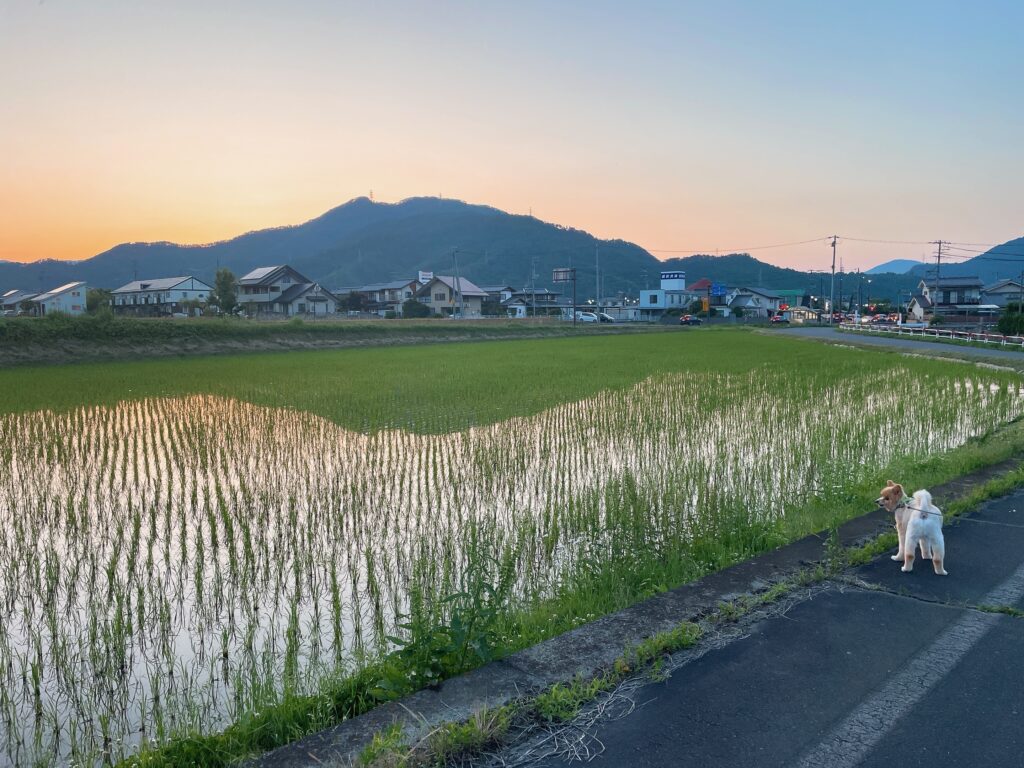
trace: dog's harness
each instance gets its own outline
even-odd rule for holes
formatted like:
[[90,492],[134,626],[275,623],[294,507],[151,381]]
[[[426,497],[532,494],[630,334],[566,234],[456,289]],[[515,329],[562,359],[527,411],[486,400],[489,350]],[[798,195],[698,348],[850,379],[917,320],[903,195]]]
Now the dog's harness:
[[920,512],[927,515],[933,515],[942,517],[942,513],[911,506],[908,502],[914,500],[908,496],[904,496],[900,503],[896,509],[904,508]]

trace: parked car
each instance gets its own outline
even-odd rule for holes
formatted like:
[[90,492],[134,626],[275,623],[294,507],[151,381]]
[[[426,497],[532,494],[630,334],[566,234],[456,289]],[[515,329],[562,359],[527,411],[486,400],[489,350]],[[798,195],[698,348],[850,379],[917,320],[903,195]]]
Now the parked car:
[[599,321],[603,323],[612,323],[616,322],[614,318],[610,315],[606,313],[602,312],[598,313]]
[[698,326],[702,324],[701,318],[688,314],[686,314],[681,316],[679,321],[680,325]]
[[770,322],[772,324],[789,324],[790,320],[779,313],[771,317]]
[[576,317],[577,321],[584,323],[596,323],[600,321],[596,313],[590,312],[577,312]]

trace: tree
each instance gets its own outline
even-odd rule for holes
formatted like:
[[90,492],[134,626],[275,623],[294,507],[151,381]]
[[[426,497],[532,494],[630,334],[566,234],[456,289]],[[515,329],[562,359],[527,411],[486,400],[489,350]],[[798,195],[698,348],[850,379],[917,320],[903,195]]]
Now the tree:
[[423,318],[428,317],[432,314],[430,308],[424,304],[414,299],[409,299],[402,303],[402,313],[404,318]]
[[209,303],[216,306],[224,313],[229,313],[233,311],[237,302],[237,298],[235,286],[236,280],[235,275],[228,268],[220,268],[215,275],[214,288],[209,297]]
[[86,309],[89,314],[97,314],[101,309],[105,308],[109,309],[112,297],[112,291],[108,289],[96,288],[92,288],[87,291]]
[[364,294],[357,292],[350,292],[341,298],[339,304],[339,311],[347,311],[360,312],[364,310],[366,305],[366,300]]

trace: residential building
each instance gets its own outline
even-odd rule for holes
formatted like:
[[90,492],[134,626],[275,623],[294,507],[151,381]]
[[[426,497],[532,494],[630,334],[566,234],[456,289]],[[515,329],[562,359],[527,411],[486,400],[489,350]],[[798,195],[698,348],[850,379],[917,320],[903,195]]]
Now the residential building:
[[656,319],[666,312],[685,312],[691,303],[701,296],[685,285],[686,276],[684,271],[661,271],[660,280],[660,287],[656,289],[645,289],[640,291],[639,313],[641,318],[647,320]]
[[976,276],[946,277],[929,283],[923,280],[919,283],[918,292],[930,300],[936,312],[958,312],[972,309],[981,303],[981,297],[982,281]]
[[460,307],[464,308],[464,317],[480,317],[482,313],[482,301],[488,298],[488,293],[464,277],[457,280],[453,276],[435,275],[417,290],[417,300],[428,306],[436,315],[457,315],[460,311]]
[[499,286],[482,286],[482,288],[488,295],[490,301],[495,301],[499,303],[505,302],[511,299],[516,292],[512,286],[504,285]]
[[369,284],[356,288],[353,292],[362,295],[365,301],[365,310],[382,316],[389,312],[395,312],[398,316],[402,314],[402,305],[406,300],[413,299],[421,286],[420,282],[415,279],[403,279],[388,282]]
[[23,312],[22,306],[24,302],[30,301],[39,294],[17,289],[13,289],[0,294],[0,314],[7,314],[11,315],[18,314]]
[[61,312],[71,315],[81,315],[86,312],[87,286],[85,282],[73,282],[61,286],[45,293],[40,294],[31,299],[35,314],[44,316],[56,312]]
[[930,299],[925,295],[921,293],[917,293],[912,295],[907,307],[907,315],[908,321],[919,322],[924,322],[927,315],[931,314],[933,305]]
[[148,316],[168,315],[188,311],[184,303],[193,301],[206,302],[213,290],[211,286],[192,276],[175,277],[133,281],[116,289],[112,293],[111,305],[115,313]]
[[548,289],[527,288],[519,291],[513,290],[508,298],[502,301],[502,306],[510,317],[520,318],[530,316],[540,316],[557,315],[568,311],[572,303],[571,299],[563,299],[562,293]]
[[1005,309],[1009,303],[1020,303],[1024,297],[1024,284],[1017,280],[1009,279],[1004,279],[983,287],[981,291],[981,301],[986,304],[993,305]]
[[766,289],[745,287],[732,290],[727,296],[726,301],[729,314],[737,314],[737,309],[746,317],[770,317],[778,312],[783,302],[782,297],[775,293]]
[[246,314],[254,316],[334,315],[337,311],[339,300],[335,295],[287,265],[256,268],[236,282],[236,301]]

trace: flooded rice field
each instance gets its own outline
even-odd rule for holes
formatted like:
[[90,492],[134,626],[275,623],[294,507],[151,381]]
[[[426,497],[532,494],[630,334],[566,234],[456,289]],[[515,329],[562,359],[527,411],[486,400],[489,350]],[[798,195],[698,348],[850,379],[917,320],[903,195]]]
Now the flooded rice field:
[[0,417],[0,764],[103,764],[185,729],[216,732],[283,693],[314,690],[322,678],[386,651],[414,591],[435,600],[459,590],[468,561],[514,563],[514,600],[522,606],[545,598],[577,568],[599,568],[606,551],[666,552],[695,536],[715,536],[753,521],[775,520],[811,500],[828,498],[902,457],[940,453],[1022,415],[1024,404],[1015,374],[937,365],[933,376],[889,369],[882,387],[874,372],[836,384],[812,370],[668,374],[529,416],[446,434],[424,435],[393,429],[358,434],[303,411],[262,407],[213,396],[149,399],[64,412],[33,412]]

